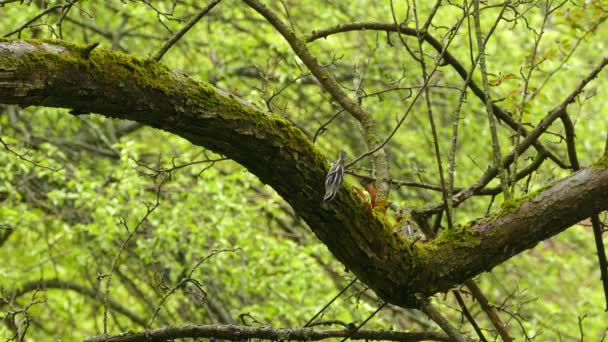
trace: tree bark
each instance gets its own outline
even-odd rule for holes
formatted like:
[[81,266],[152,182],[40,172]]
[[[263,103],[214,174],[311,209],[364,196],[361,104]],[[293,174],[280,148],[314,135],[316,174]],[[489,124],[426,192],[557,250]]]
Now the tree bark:
[[353,340],[414,342],[419,341],[451,341],[447,335],[435,332],[406,332],[384,331],[360,331],[353,333],[351,329],[331,330],[315,330],[311,328],[289,329],[280,329],[268,327],[254,327],[230,325],[182,325],[184,326],[169,327],[138,332],[131,332],[116,336],[103,335],[86,339],[85,342],[134,342],[157,341],[170,341],[181,338],[213,338],[232,341],[239,341],[256,339],[278,341],[315,341],[348,337]]
[[74,113],[97,113],[113,118],[133,120],[172,133],[231,158],[246,167],[263,182],[273,187],[306,221],[313,231],[338,259],[387,302],[406,307],[416,306],[416,293],[431,295],[449,288],[496,265],[554,235],[583,219],[608,208],[608,172],[603,166],[583,170],[557,182],[542,191],[504,207],[499,213],[483,218],[441,234],[431,242],[412,245],[379,214],[369,212],[363,202],[347,184],[335,200],[323,205],[324,178],[329,166],[325,158],[299,129],[283,118],[265,113],[232,95],[173,71],[160,64],[100,48],[92,51],[60,41],[0,40],[0,103],[33,106],[71,108]]

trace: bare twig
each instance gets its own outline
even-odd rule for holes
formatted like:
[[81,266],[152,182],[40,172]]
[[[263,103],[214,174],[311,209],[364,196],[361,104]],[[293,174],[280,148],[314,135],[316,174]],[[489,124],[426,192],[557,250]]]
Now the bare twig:
[[[160,199],[161,187],[163,183],[162,179],[158,184],[155,203],[151,204],[146,204],[147,210],[143,217],[139,221],[135,227],[130,231],[127,237],[123,242],[118,252],[115,257],[110,270],[108,274],[98,276],[98,278],[101,282],[101,279],[107,277],[106,288],[104,296],[104,309],[103,322],[104,334],[108,334],[107,333],[108,302],[110,290],[110,285],[113,273],[116,268],[118,264],[119,259],[122,253],[131,239],[137,231],[160,204]],[[123,219],[122,223],[127,231],[129,231],[125,220]]]
[[327,130],[326,127],[344,111],[344,109],[340,109],[339,111],[335,113],[332,117],[320,126],[316,131],[314,135],[312,140],[313,142],[314,143],[318,137],[318,136],[322,134]]
[[58,36],[59,39],[63,39],[62,26],[63,21],[71,9],[79,0],[67,0],[67,4],[62,7],[61,15],[56,25],[59,33]]
[[21,37],[21,31],[22,31],[31,25],[31,24],[39,19],[44,16],[50,13],[63,7],[65,5],[56,5],[46,9],[38,14],[18,28],[12,31],[5,34],[4,37],[9,37],[14,34],[17,33],[19,38]]
[[[573,102],[580,93],[584,90],[585,86],[595,78],[603,69],[608,63],[608,58],[603,58],[596,66],[577,86],[561,103],[551,110],[523,140],[506,156],[502,159],[502,163],[505,168],[509,166],[513,161],[516,149],[519,156],[524,153],[548,128],[551,124],[563,114],[569,104]],[[482,176],[472,185],[466,189],[458,193],[452,197],[453,205],[455,207],[459,205],[467,199],[475,194],[492,180],[498,174],[495,165],[486,170]],[[424,216],[437,213],[443,210],[443,204],[438,204],[422,210],[418,213]]]
[[356,333],[368,322],[379,312],[389,303],[384,302],[382,305],[371,314],[360,324],[354,329],[345,337],[340,342],[344,342],[350,338],[352,338],[355,333]]
[[[67,281],[59,279],[40,279],[42,280],[33,281],[22,284],[16,290],[11,293],[11,298],[17,298],[29,292],[41,290],[61,290],[72,291],[90,299],[93,301],[99,301],[101,298],[101,294],[97,291],[90,288],[71,281]],[[140,317],[135,313],[131,311],[120,303],[110,299],[108,302],[108,306],[112,309],[128,318],[133,322],[142,327],[146,326],[145,320]],[[0,301],[0,308],[2,307],[2,303]]]
[[[451,145],[448,156],[448,198],[452,199],[454,192],[454,176],[456,165],[456,152],[458,141],[458,131],[460,120],[460,115],[463,103],[465,102],[466,90],[470,85],[474,73],[481,55],[479,52],[473,60],[473,52],[471,31],[469,26],[469,41],[472,65],[467,75],[456,106],[452,119],[452,134]],[[484,42],[487,43],[497,27],[501,19],[508,2],[505,2],[497,18],[485,37]],[[444,199],[444,205],[448,204],[446,207],[447,217],[454,221],[452,200],[446,202]],[[467,14],[471,5],[466,3],[462,10],[467,13],[463,14],[467,17],[467,22],[470,26],[469,16]]]
[[[1,289],[0,290],[0,306],[5,305],[9,307],[5,314],[5,319],[8,323],[10,321],[15,330],[15,334],[12,338],[8,338],[5,340],[15,340],[19,342],[25,341],[25,336],[29,327],[32,322],[30,315],[28,311],[32,306],[46,302],[46,298],[40,299],[37,298],[40,288],[35,288],[32,294],[30,302],[21,308],[17,308],[13,305],[13,301],[6,299]],[[18,319],[18,317],[23,317],[22,319]]]
[[496,127],[494,109],[492,105],[492,101],[486,67],[485,54],[485,43],[483,40],[480,23],[481,23],[479,8],[479,0],[474,0],[474,18],[475,28],[479,58],[480,68],[482,79],[482,83],[485,95],[485,101],[492,141],[492,146],[494,165],[497,168],[503,193],[505,200],[511,199],[511,193],[509,187],[509,181],[507,171],[503,165],[502,160],[499,141]]
[[170,39],[166,42],[163,46],[151,59],[157,62],[161,60],[165,53],[187,33],[194,25],[216,6],[222,0],[214,0],[202,10],[194,17],[188,21],[186,25],[180,30]]
[[580,342],[584,342],[584,335],[583,322],[587,317],[586,313],[585,315],[577,317],[580,336]]
[[506,327],[498,315],[495,309],[491,306],[489,302],[481,290],[473,280],[470,279],[464,282],[464,283],[471,292],[473,296],[478,302],[483,310],[486,314],[501,337],[505,341],[513,341],[513,339],[510,335],[506,328]]
[[[428,86],[423,88],[426,105],[426,109],[433,139],[434,153],[437,164],[437,170],[439,174],[442,198],[446,207],[449,206],[448,192],[444,175],[441,154],[439,146],[439,139],[433,115],[431,98]],[[418,12],[415,0],[413,2],[413,10],[416,28],[418,33],[418,47],[420,55],[419,62],[421,67],[423,79],[428,79],[431,75],[427,75],[427,69],[424,57],[423,40],[420,32],[425,32],[430,24],[434,14],[441,2],[442,1],[437,1],[435,8],[422,29],[419,26]],[[451,215],[446,215],[448,229],[452,229],[452,219]],[[436,67],[439,63],[439,59],[435,61]],[[457,26],[459,29],[462,19]]]
[[[414,29],[401,24],[393,23],[365,22],[356,22],[352,23],[348,23],[320,30],[316,30],[311,34],[304,36],[305,42],[311,42],[334,34],[353,31],[379,30],[389,32],[396,32],[413,37],[417,37],[420,34]],[[427,32],[421,34],[424,41],[428,43],[437,51],[442,53],[442,57],[447,64],[451,65],[463,80],[468,78],[468,74],[462,63],[444,47],[442,43]],[[520,131],[523,136],[527,136],[528,132],[525,128],[520,126],[513,118],[511,114],[497,105],[497,103],[492,101],[491,104],[496,118],[506,123],[513,131]],[[539,141],[534,141],[533,145],[539,153],[545,154],[559,166],[567,170],[568,167],[560,158],[550,151]],[[485,93],[475,82],[471,81],[468,86],[479,99],[484,103],[486,103]]]
[[419,302],[420,310],[428,316],[432,320],[440,326],[443,331],[455,341],[460,342],[467,342],[466,338],[444,317],[431,305],[429,300],[425,298],[419,298]]
[[[347,164],[344,168],[348,168],[364,158],[375,153],[386,145],[393,137],[402,125],[419,98],[427,88],[432,76],[440,65],[440,63],[436,62],[433,68],[429,73],[428,77],[424,78],[423,84],[418,91],[393,129],[383,141],[374,148],[362,154]],[[446,57],[448,45],[454,40],[450,39],[446,45],[444,46],[439,43],[441,47],[440,53],[435,60],[439,61]],[[460,19],[455,26],[455,32],[460,26],[463,19]],[[417,29],[413,31],[417,36],[419,32]],[[401,33],[401,29],[398,25],[397,31]],[[426,34],[420,34],[421,39]]]
[[604,292],[606,302],[606,306],[605,311],[608,311],[608,263],[602,237],[602,233],[603,225],[600,220],[598,215],[593,215],[591,218],[592,222],[594,237],[599,264],[601,276]]
[[313,321],[320,315],[336,300],[354,284],[358,279],[356,277],[345,287],[333,298],[322,308],[304,325],[304,327],[308,327],[312,325]]
[[214,256],[221,253],[226,252],[233,252],[239,250],[239,248],[232,249],[226,249],[218,250],[214,251],[199,261],[193,266],[189,272],[186,277],[182,278],[178,283],[173,286],[164,294],[159,303],[156,307],[152,316],[146,327],[150,329],[156,318],[164,302],[176,291],[180,288],[188,283],[192,284],[200,291],[204,294],[204,297],[206,297],[206,292],[202,288],[202,284],[197,280],[192,278],[192,275],[197,268],[204,262]]
[[10,148],[9,144],[5,143],[5,142],[0,136],[0,142],[6,150],[16,156],[20,159],[33,165],[40,168],[49,170],[55,172],[59,171],[63,168],[54,168],[47,166],[42,165],[27,158],[26,159],[27,152],[22,154],[18,153]]
[[472,326],[482,342],[487,342],[487,340],[483,334],[482,330],[481,329],[468,309],[460,293],[460,291],[456,290],[451,291],[454,295],[458,303],[462,310],[463,315],[464,315]]
[[134,158],[129,158],[139,166],[151,171],[151,173],[146,173],[145,175],[150,177],[155,178],[163,174],[168,174],[169,178],[173,177],[172,176],[172,172],[180,169],[195,165],[210,163],[206,166],[199,172],[199,175],[205,171],[212,167],[218,162],[229,160],[228,158],[224,157],[214,159],[208,158],[205,151],[206,158],[202,160],[195,161],[182,164],[176,164],[177,157],[173,157],[171,161],[171,167],[167,168],[163,168],[160,164],[158,167],[153,167],[146,164],[140,161],[135,160]]

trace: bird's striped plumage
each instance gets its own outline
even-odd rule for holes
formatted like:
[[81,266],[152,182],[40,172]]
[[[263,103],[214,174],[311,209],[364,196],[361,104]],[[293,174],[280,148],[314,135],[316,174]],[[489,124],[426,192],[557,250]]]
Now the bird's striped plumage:
[[333,200],[336,196],[341,187],[343,181],[344,171],[344,160],[347,154],[343,151],[340,151],[339,157],[336,161],[332,166],[326,176],[325,183],[325,195],[323,199],[324,202]]

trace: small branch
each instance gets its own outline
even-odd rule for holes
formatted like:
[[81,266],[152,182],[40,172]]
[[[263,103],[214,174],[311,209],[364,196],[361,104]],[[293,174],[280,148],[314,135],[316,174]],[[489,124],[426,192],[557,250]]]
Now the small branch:
[[[44,290],[68,290],[73,291],[94,301],[100,301],[101,293],[88,287],[70,281],[66,281],[58,279],[51,279],[47,280],[41,280],[28,282],[22,285],[11,294],[11,298],[16,298],[33,291]],[[127,317],[136,324],[142,327],[146,326],[146,321],[118,302],[111,299],[107,301],[109,307],[119,313]],[[2,306],[0,301],[0,303],[0,309]]]
[[598,215],[593,215],[591,217],[596,248],[603,286],[606,303],[605,311],[608,311],[608,263],[602,237],[602,228],[603,226],[600,220]]
[[496,127],[494,110],[490,93],[490,89],[487,74],[485,56],[485,43],[483,40],[480,23],[479,0],[474,0],[475,8],[473,18],[474,16],[475,29],[479,57],[480,70],[482,78],[482,83],[485,95],[485,101],[492,141],[492,147],[494,164],[498,171],[503,194],[505,200],[511,199],[511,193],[509,187],[509,181],[507,171],[503,165],[502,160],[499,141]]
[[[131,239],[137,231],[143,224],[152,213],[160,204],[160,192],[163,181],[161,180],[158,185],[156,193],[156,200],[154,204],[148,204],[146,214],[142,217],[134,228],[134,229],[130,231],[127,237],[123,242],[118,252],[113,261],[110,272],[105,275],[101,275],[97,278],[100,280],[107,276],[106,289],[104,296],[104,301],[103,324],[104,334],[107,334],[108,301],[110,292],[110,285],[113,273],[116,268],[118,264],[119,259],[122,253]],[[127,223],[123,221],[123,224],[128,231]]]
[[390,178],[387,155],[380,144],[376,143],[381,140],[378,138],[376,124],[371,115],[346,94],[330,72],[319,64],[316,59],[308,49],[305,42],[297,36],[293,29],[286,25],[276,14],[263,4],[256,0],[244,0],[249,6],[261,15],[279,32],[292,48],[295,53],[302,61],[333,99],[340,104],[342,108],[352,115],[355,119],[359,121],[363,130],[364,137],[369,151],[368,155],[373,154],[373,162],[380,180],[378,186],[380,199],[387,198],[390,190],[388,183],[385,180]]
[[204,262],[214,256],[220,253],[225,252],[233,252],[240,249],[238,247],[233,249],[225,249],[214,251],[196,263],[191,269],[187,276],[183,278],[176,284],[172,287],[167,292],[161,299],[159,303],[156,307],[152,316],[147,326],[148,330],[152,326],[164,302],[176,291],[180,288],[188,283],[192,284],[200,290],[203,294],[205,299],[207,297],[206,292],[202,290],[202,284],[196,280],[192,278],[192,275],[197,268]]
[[[332,339],[349,336],[353,329],[329,330],[315,330],[311,328],[289,329],[281,329],[269,327],[260,327],[256,328],[244,326],[226,325],[186,325],[184,326],[169,327],[158,329],[141,331],[136,333],[132,332],[114,336],[102,335],[87,339],[85,342],[122,342],[167,341],[179,338],[210,338],[225,340],[241,340],[256,339],[292,341],[317,341],[327,339]],[[396,341],[450,341],[449,337],[439,333],[431,332],[406,332],[359,330],[350,337],[354,339]]]
[[89,45],[82,50],[82,54],[85,59],[89,59],[90,57],[91,52],[99,45],[99,42],[96,42]]
[[28,304],[20,308],[15,307],[12,300],[5,298],[4,293],[0,287],[0,305],[7,305],[9,309],[4,312],[5,316],[4,320],[7,322],[14,332],[13,338],[6,338],[7,341],[12,340],[19,342],[26,341],[25,336],[29,327],[32,322],[32,320],[28,311],[32,306],[44,303],[46,303],[46,298],[38,299],[37,296],[39,292],[38,288],[35,289]]
[[[416,103],[419,98],[424,92],[427,88],[432,76],[440,65],[440,63],[435,63],[435,65],[429,74],[429,77],[424,78],[424,81],[418,92],[417,92],[407,108],[393,129],[383,141],[374,148],[362,154],[347,164],[344,168],[349,168],[359,161],[366,157],[375,153],[379,150],[383,148],[393,137],[399,129]],[[449,45],[453,40],[452,38],[445,47],[438,43],[442,50],[439,50],[440,53],[436,60],[439,61],[445,57],[447,53],[447,49]],[[457,27],[460,27],[462,20],[457,23]],[[418,34],[418,30],[414,30],[415,33]]]
[[317,138],[327,130],[326,127],[344,111],[344,109],[340,109],[339,111],[334,114],[331,118],[320,126],[315,133],[312,139],[312,142],[315,143]]
[[62,11],[62,13],[56,25],[59,33],[58,36],[59,39],[63,39],[62,26],[63,21],[71,9],[79,0],[67,0],[67,4],[63,6],[61,13]]
[[568,113],[565,110],[560,117],[564,127],[565,133],[565,137],[567,148],[569,161],[572,169],[575,172],[580,170],[580,165],[577,156],[575,142],[575,134],[574,125]]
[[420,299],[419,303],[420,305],[420,310],[428,316],[432,320],[438,325],[440,326],[443,331],[455,341],[460,342],[467,342],[466,338],[444,317],[431,305],[429,299]]
[[[606,305],[605,309],[608,313],[608,261],[606,255],[603,239],[603,225],[598,214],[591,216],[592,227],[597,254]],[[575,143],[575,137],[574,126],[570,117],[565,109],[560,117],[564,126],[566,137],[566,141],[568,149],[568,155],[573,172],[580,171],[580,164],[578,160]]]
[[[482,54],[478,52],[477,57],[473,58],[473,43],[471,35],[470,20],[468,14],[471,4],[467,5],[465,1],[463,9],[469,28],[469,42],[472,65],[469,71],[466,75],[465,81],[462,89],[460,93],[458,102],[452,118],[452,139],[448,157],[448,198],[452,199],[454,192],[454,176],[456,165],[456,151],[458,144],[458,130],[461,110],[467,94],[466,89],[470,86],[473,81],[472,78]],[[483,41],[487,43],[497,27],[507,6],[508,2],[505,2],[497,18],[485,37]],[[448,200],[446,208],[447,216],[453,220],[453,208],[452,201]],[[501,189],[496,193],[500,193]],[[446,205],[445,200],[443,205]]]
[[[426,85],[422,90],[424,94],[427,114],[433,139],[434,154],[437,164],[437,169],[441,186],[441,190],[442,198],[446,207],[449,207],[449,202],[448,191],[445,180],[439,143],[439,139],[433,114],[431,97],[429,88]],[[420,55],[419,63],[422,71],[422,76],[424,80],[430,79],[432,73],[428,76],[426,64],[424,58],[423,40],[420,32],[425,32],[433,17],[441,1],[437,1],[436,5],[432,13],[429,17],[421,30],[419,26],[418,9],[417,11],[416,0],[413,3],[413,10],[416,28],[418,33],[418,47]],[[448,229],[452,229],[452,216],[448,214],[446,217]],[[441,55],[435,62],[435,68],[438,66],[441,59]],[[457,25],[456,29],[460,28],[461,20],[460,20]],[[454,30],[454,36],[456,31]]]
[[583,342],[584,340],[584,331],[583,326],[582,324],[585,318],[587,318],[587,315],[582,315],[584,316],[579,316],[577,317],[578,321],[578,324],[580,336],[580,342]]
[[[395,179],[389,179],[388,182],[392,185],[398,188],[404,186],[425,189],[439,192],[443,191],[440,185]],[[528,176],[539,168],[548,157],[544,155],[537,155],[529,165],[519,171],[515,179],[518,181]],[[485,187],[489,181],[484,184],[483,187],[475,191],[473,195],[478,196],[494,196],[501,193],[501,187]],[[376,181],[376,178],[371,176],[361,174],[350,170],[346,170],[345,173],[349,174],[368,182]],[[461,192],[467,190],[462,188],[456,188],[452,190],[456,192]]]
[[22,154],[16,152],[10,148],[9,144],[5,143],[3,139],[0,136],[0,142],[6,150],[16,156],[20,159],[33,165],[40,168],[49,170],[55,172],[59,171],[63,168],[57,168],[57,169],[42,165],[38,163],[26,158],[27,152]]
[[51,7],[50,7],[38,14],[18,28],[4,35],[3,37],[9,37],[15,33],[19,33],[19,39],[22,31],[27,28],[31,24],[40,18],[51,12],[63,7],[65,5],[56,5]]
[[[574,101],[578,95],[582,92],[586,85],[598,75],[608,63],[608,58],[604,58],[577,86],[563,101],[549,112],[537,125],[534,130],[528,133],[524,139],[506,156],[502,160],[503,167],[506,168],[513,162],[515,154],[522,155],[529,147],[533,145],[555,120],[561,117],[566,110],[568,105]],[[459,205],[467,199],[475,194],[492,180],[498,173],[496,166],[492,166],[485,171],[478,181],[466,189],[458,193],[452,197],[453,205],[455,207]],[[437,204],[437,205],[424,209],[419,213],[422,215],[429,215],[437,213],[443,210],[443,204]]]
[[483,334],[483,333],[481,329],[468,309],[460,293],[460,291],[456,290],[452,291],[458,303],[462,310],[463,315],[466,317],[470,324],[471,324],[482,342],[487,342],[487,340]]
[[[518,123],[521,125],[526,111],[526,107],[531,98],[529,95],[530,82],[534,70],[538,69],[542,62],[536,63],[539,45],[545,31],[546,24],[551,12],[552,11],[547,11],[544,15],[540,31],[537,35],[535,31],[533,31],[535,37],[532,51],[529,57],[529,67],[527,72],[524,76],[522,71],[520,69],[524,83],[521,101],[519,107]],[[518,165],[517,150],[516,152],[511,171],[513,178],[516,175]],[[521,136],[521,132],[518,130],[516,134],[514,145],[518,146]],[[512,191],[515,192],[515,187],[516,181],[513,179],[511,181]]]
[[194,17],[180,30],[170,39],[164,45],[151,59],[157,62],[159,62],[167,51],[183,37],[193,26],[209,12],[218,4],[222,1],[220,0],[214,0]]
[[[438,52],[442,53],[442,57],[447,64],[451,65],[464,81],[469,77],[469,75],[461,62],[457,59],[442,45],[440,41],[427,32],[419,34],[417,30],[397,23],[365,22],[354,22],[340,25],[320,30],[315,30],[311,34],[304,36],[305,41],[309,43],[314,41],[334,34],[355,31],[377,30],[389,32],[395,32],[414,37],[421,36],[424,41],[428,43]],[[528,135],[528,131],[514,120],[511,114],[497,105],[497,103],[490,101],[497,119],[503,121],[513,130],[520,133],[523,137]],[[539,141],[534,141],[533,145],[539,153],[545,154],[558,165],[564,169],[569,168],[554,153],[550,151]],[[483,103],[487,103],[484,91],[474,82],[472,81],[467,85],[473,92]]]
[[345,287],[333,298],[321,309],[304,325],[304,328],[311,326],[314,320],[320,315],[336,300],[353,285],[359,279],[355,277],[349,284]]
[[204,153],[206,158],[202,160],[195,161],[182,164],[179,165],[175,163],[176,157],[172,158],[171,162],[172,166],[168,168],[163,168],[159,162],[159,167],[153,167],[146,164],[140,161],[130,158],[134,162],[139,166],[151,171],[151,173],[145,173],[145,175],[155,178],[166,173],[170,179],[172,176],[172,172],[180,169],[195,165],[209,163],[209,165],[204,167],[199,173],[199,175],[215,165],[215,163],[227,160],[229,160],[228,158],[222,157],[214,159],[209,158],[205,151]]
[[389,303],[385,302],[382,305],[371,314],[359,325],[354,329],[345,337],[340,341],[344,342],[349,339],[352,338],[355,333],[356,333],[368,322],[379,312]]
[[484,311],[503,340],[508,342],[514,340],[509,334],[504,324],[501,320],[496,311],[491,305],[481,290],[473,280],[469,279],[464,282],[467,287],[473,296],[479,303],[483,311]]

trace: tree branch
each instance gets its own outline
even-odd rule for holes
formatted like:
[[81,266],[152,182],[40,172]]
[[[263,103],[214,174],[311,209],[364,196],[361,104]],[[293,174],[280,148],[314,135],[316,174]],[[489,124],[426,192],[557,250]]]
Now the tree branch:
[[305,135],[292,124],[281,117],[263,113],[244,101],[204,83],[198,83],[157,63],[144,61],[104,49],[95,49],[88,59],[81,56],[81,48],[60,41],[36,42],[17,40],[0,42],[0,103],[52,107],[75,108],[121,119],[127,119],[168,131],[237,161],[277,191],[307,223],[317,236],[339,260],[386,302],[405,307],[417,307],[416,293],[429,295],[450,289],[454,285],[485,271],[590,216],[608,208],[608,160],[601,160],[594,168],[582,170],[555,183],[543,190],[511,203],[499,213],[442,233],[433,241],[413,245],[392,226],[366,210],[366,205],[349,186],[344,186],[330,206],[321,206],[324,189],[324,179],[329,167],[325,158]]
[[189,20],[187,24],[170,39],[166,42],[163,46],[151,59],[157,62],[160,61],[166,52],[186,34],[194,25],[215,7],[222,0],[214,0],[190,20]]
[[[352,333],[352,329],[330,330],[315,330],[311,328],[289,329],[283,329],[268,327],[255,328],[246,326],[224,325],[186,325],[138,332],[112,336],[102,335],[85,340],[85,342],[121,342],[158,341],[166,341],[178,338],[213,338],[225,340],[238,340],[257,339],[303,341],[315,341],[333,338],[347,337]],[[419,333],[411,332],[379,331],[361,330],[353,334],[352,339],[399,341],[451,341],[448,337],[442,334],[433,332],[423,332]]]
[[[11,294],[12,298],[16,298],[33,291],[54,289],[57,290],[70,290],[87,297],[94,301],[101,301],[102,297],[102,293],[84,286],[69,281],[65,281],[58,279],[51,279],[47,280],[41,280],[28,282],[20,286]],[[111,299],[106,302],[109,308],[127,317],[132,321],[142,327],[146,327],[146,321],[142,318],[117,302]]]
[[369,150],[375,150],[372,159],[379,177],[378,185],[380,198],[387,198],[389,193],[390,188],[386,180],[390,178],[387,156],[383,148],[379,148],[380,140],[377,135],[376,123],[371,114],[365,110],[345,93],[328,70],[320,65],[308,49],[304,41],[300,39],[292,29],[286,25],[267,7],[256,0],[243,0],[247,4],[266,19],[283,37],[289,44],[297,55],[319,81],[323,87],[332,97],[337,102],[349,113],[360,122],[364,135],[365,141]]
[[[427,32],[421,33],[414,29],[406,26],[392,23],[370,22],[354,22],[340,25],[321,30],[317,30],[304,37],[305,41],[309,43],[321,38],[325,38],[330,35],[345,32],[355,31],[376,30],[390,32],[398,32],[401,34],[414,37],[421,36],[424,41],[428,43],[439,53],[445,52],[443,57],[446,63],[453,67],[460,77],[465,81],[468,77],[468,73],[464,67],[457,58],[444,48],[441,42]],[[504,122],[513,130],[525,137],[529,132],[515,121],[510,113],[500,107],[494,102],[492,102],[492,109],[496,118]],[[558,165],[563,168],[568,168],[568,166],[562,162],[560,158],[550,151],[539,141],[535,141],[533,145],[539,153],[545,154]],[[475,82],[471,81],[467,85],[479,99],[486,104],[486,98],[483,90]]]

